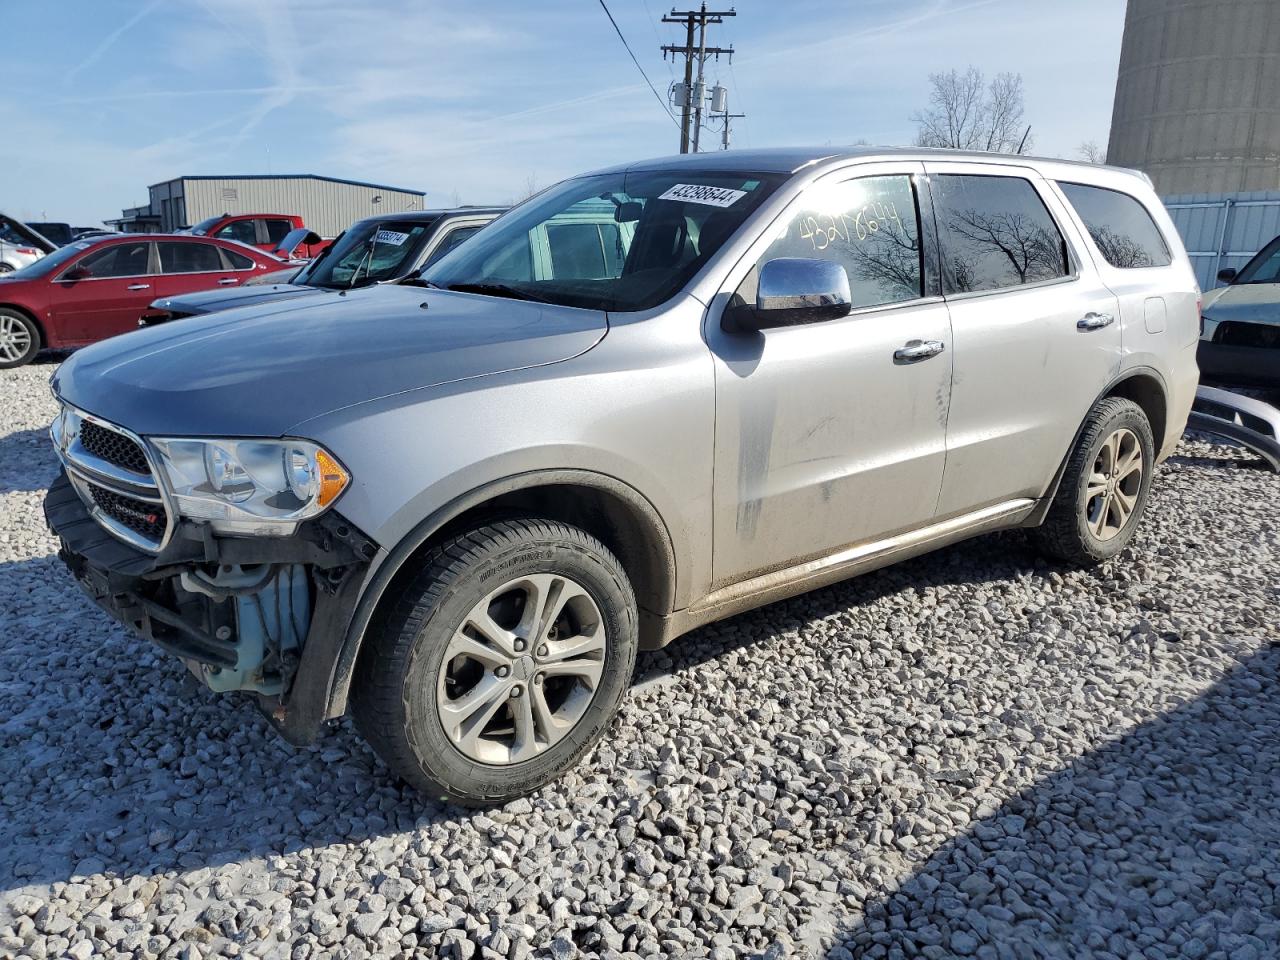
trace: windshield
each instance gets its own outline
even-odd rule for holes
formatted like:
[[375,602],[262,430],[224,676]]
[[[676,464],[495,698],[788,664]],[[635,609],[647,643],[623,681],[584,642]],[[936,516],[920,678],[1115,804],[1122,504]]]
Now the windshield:
[[214,216],[201,221],[189,229],[189,233],[196,235],[207,235],[208,231],[224,218],[220,216]]
[[1234,284],[1262,283],[1280,283],[1280,237],[1276,237],[1273,241],[1264,248],[1244,267],[1233,281]]
[[637,311],[659,305],[686,284],[786,176],[743,172],[712,172],[683,169],[605,174],[565,181],[511,211],[423,272],[421,279],[437,286],[602,310]]
[[363,221],[355,224],[295,279],[294,283],[334,289],[344,289],[402,277],[412,269],[434,223],[434,217],[421,220]]
[[10,278],[17,279],[35,278],[47,275],[79,255],[85,250],[93,246],[93,241],[77,241],[60,248],[33,263],[5,275]]

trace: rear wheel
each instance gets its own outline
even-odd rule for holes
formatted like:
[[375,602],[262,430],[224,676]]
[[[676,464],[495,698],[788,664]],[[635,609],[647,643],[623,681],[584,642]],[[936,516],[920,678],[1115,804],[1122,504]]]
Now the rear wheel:
[[41,349],[41,341],[39,329],[31,319],[22,314],[12,310],[0,308],[0,369],[17,367],[30,362]]
[[11,265],[7,263],[0,262],[0,275],[7,274],[13,272],[15,268]]
[[596,539],[575,527],[534,518],[491,523],[454,538],[434,548],[383,624],[366,639],[352,693],[357,727],[388,765],[409,783],[435,797],[468,805],[494,804],[528,793],[565,772],[599,739],[617,708],[634,668],[638,617],[631,588],[616,558]]
[[1091,413],[1073,451],[1055,498],[1042,526],[1037,531],[1041,548],[1048,554],[1071,563],[1090,565],[1114,557],[1128,545],[1146,508],[1155,465],[1154,444],[1149,421],[1142,409],[1131,400],[1113,397],[1101,401]]

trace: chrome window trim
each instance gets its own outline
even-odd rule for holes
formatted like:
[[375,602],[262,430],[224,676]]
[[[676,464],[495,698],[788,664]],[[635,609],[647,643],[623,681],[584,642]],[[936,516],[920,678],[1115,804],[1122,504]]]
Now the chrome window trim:
[[[60,400],[62,409],[50,428],[50,437],[58,457],[82,501],[95,521],[113,536],[147,553],[158,554],[169,544],[176,528],[177,513],[163,480],[163,475],[149,446],[141,437],[128,429],[98,417]],[[70,446],[62,431],[63,418],[66,412],[126,438],[135,443],[141,449],[151,471],[150,482],[144,477],[88,454],[82,447],[73,455],[77,443]],[[164,532],[158,542],[149,540],[102,512],[84,485],[89,482],[118,495],[163,506],[166,520]]]

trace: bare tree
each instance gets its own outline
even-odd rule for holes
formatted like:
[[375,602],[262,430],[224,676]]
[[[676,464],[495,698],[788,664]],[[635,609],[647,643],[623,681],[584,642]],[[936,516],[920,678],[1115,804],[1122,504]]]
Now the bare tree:
[[1023,84],[1021,74],[1001,73],[987,83],[982,72],[972,65],[962,74],[954,69],[947,73],[930,74],[931,89],[929,106],[910,117],[918,126],[916,142],[918,146],[1012,153],[1021,153],[1032,145],[1024,125]]
[[1080,159],[1090,163],[1101,164],[1106,162],[1106,145],[1101,145],[1095,140],[1082,141],[1077,150]]

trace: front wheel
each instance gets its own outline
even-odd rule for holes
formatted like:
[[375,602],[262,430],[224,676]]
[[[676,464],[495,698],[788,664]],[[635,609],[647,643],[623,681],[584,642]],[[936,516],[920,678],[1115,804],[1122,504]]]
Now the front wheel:
[[41,339],[39,330],[31,319],[22,314],[12,310],[0,309],[0,370],[21,366],[31,361],[41,348]]
[[636,658],[638,617],[632,589],[616,557],[593,536],[563,523],[530,518],[495,522],[454,537],[431,550],[416,577],[404,587],[392,611],[367,638],[358,663],[353,692],[353,712],[360,731],[392,770],[413,786],[440,799],[468,805],[499,803],[529,793],[565,772],[600,738],[627,688]]
[[1149,421],[1142,408],[1129,399],[1114,397],[1103,400],[1091,411],[1069,460],[1060,485],[1042,526],[1037,531],[1040,547],[1052,557],[1080,565],[1092,565],[1116,556],[1130,542],[1147,505],[1155,463],[1155,447]]

